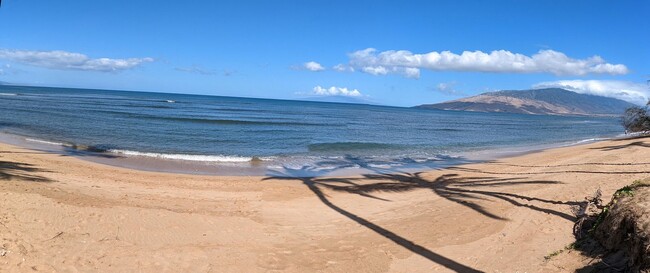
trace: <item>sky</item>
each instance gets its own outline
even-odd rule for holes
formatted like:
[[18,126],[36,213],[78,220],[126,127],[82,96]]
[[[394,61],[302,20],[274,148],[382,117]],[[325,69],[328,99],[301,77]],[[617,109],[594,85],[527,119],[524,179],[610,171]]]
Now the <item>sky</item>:
[[614,97],[641,104],[650,98],[647,82],[650,76],[650,1],[577,0],[573,1],[350,1],[171,1],[3,0],[0,9],[0,81],[12,84],[198,94],[285,99],[344,98],[386,105],[408,106],[445,101],[490,91],[554,87],[561,87],[580,92]]

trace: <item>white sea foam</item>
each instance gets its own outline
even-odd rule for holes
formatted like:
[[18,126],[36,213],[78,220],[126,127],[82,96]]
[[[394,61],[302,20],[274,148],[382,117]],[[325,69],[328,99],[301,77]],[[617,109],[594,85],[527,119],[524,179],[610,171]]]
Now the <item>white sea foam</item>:
[[575,142],[575,144],[580,144],[585,143],[598,141],[602,140],[606,140],[608,138],[588,138],[590,139],[586,139]]
[[129,156],[146,157],[162,159],[177,160],[187,161],[204,162],[231,162],[235,163],[248,162],[256,160],[269,160],[269,158],[261,158],[247,157],[235,156],[213,155],[201,155],[179,154],[172,154],[156,153],[144,152],[125,150],[109,150],[109,152],[121,155]]
[[635,137],[646,135],[649,133],[644,131],[643,132],[639,132],[623,133],[616,136],[616,138],[620,138]]
[[66,144],[57,142],[53,142],[44,140],[29,138],[24,139],[29,142],[33,142],[36,143],[52,145],[61,146],[66,146]]
[[388,169],[393,167],[397,165],[395,164],[368,164],[368,166],[373,168]]
[[15,96],[18,94],[12,93],[0,93],[0,95],[5,96]]

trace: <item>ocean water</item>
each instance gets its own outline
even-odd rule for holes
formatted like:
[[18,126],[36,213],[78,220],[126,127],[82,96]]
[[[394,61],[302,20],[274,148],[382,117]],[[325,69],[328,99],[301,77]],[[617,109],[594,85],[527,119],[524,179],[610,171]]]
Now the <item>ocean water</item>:
[[305,175],[329,173],[344,170],[397,171],[409,168],[431,168],[454,162],[472,159],[475,155],[492,154],[496,151],[523,151],[539,147],[564,145],[594,139],[613,137],[623,133],[617,118],[540,116],[498,113],[478,113],[350,104],[158,93],[12,86],[0,86],[0,132],[43,149],[49,148],[100,160],[105,163],[184,172],[246,174],[261,174],[289,170],[303,170]]

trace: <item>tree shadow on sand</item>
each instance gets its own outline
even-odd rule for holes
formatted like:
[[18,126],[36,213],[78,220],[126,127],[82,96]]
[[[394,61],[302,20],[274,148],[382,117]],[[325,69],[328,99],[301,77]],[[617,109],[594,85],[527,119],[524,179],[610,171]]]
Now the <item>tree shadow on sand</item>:
[[587,166],[635,166],[650,165],[650,162],[644,162],[622,163],[615,163],[593,162],[578,163],[560,164],[538,165],[511,164],[498,162],[492,161],[494,162],[485,162],[495,165],[514,167],[527,168],[545,168],[564,167]]
[[629,148],[632,147],[639,147],[650,148],[650,143],[648,143],[644,141],[637,141],[629,143],[620,145],[614,145],[602,147],[590,148],[593,149],[597,149],[603,151],[611,151]]
[[[448,169],[457,171],[462,172],[475,173],[495,175],[529,175],[552,174],[574,173],[591,174],[611,174],[615,175],[626,174],[650,174],[650,170],[630,171],[605,171],[597,170],[599,171],[585,170],[568,170],[546,171],[518,172],[506,172],[488,171],[480,170],[475,168],[463,167],[449,167]],[[633,164],[622,164],[625,165],[635,165]],[[619,164],[614,166],[620,166]]]
[[72,146],[67,146],[63,148],[63,153],[60,154],[60,156],[69,156],[81,158],[82,157],[88,157],[103,158],[112,159],[119,158],[123,158],[123,156],[116,155],[108,153],[106,149],[102,149],[96,148],[92,146],[84,146],[70,145]]
[[55,181],[46,177],[34,174],[33,173],[45,172],[49,172],[49,171],[36,167],[32,164],[16,162],[8,161],[0,161],[0,180],[24,180],[32,182],[51,182]]
[[[479,272],[479,271],[440,255],[414,242],[346,210],[331,202],[323,189],[354,194],[368,198],[389,202],[390,200],[373,195],[382,192],[406,192],[420,189],[429,190],[434,194],[453,202],[471,209],[489,218],[499,220],[507,220],[507,218],[490,212],[477,201],[495,199],[503,201],[515,206],[553,215],[560,217],[569,221],[575,221],[575,217],[566,213],[533,205],[527,203],[532,201],[557,205],[577,206],[582,202],[550,200],[494,190],[490,188],[509,186],[538,185],[561,184],[557,181],[529,180],[525,177],[506,178],[488,177],[463,177],[457,174],[445,174],[433,179],[425,179],[422,172],[409,173],[405,172],[390,173],[371,168],[372,173],[353,177],[305,177],[304,173],[317,173],[324,175],[322,171],[317,170],[313,167],[305,166],[299,169],[294,169],[285,167],[280,171],[273,171],[265,180],[299,181],[309,188],[319,199],[323,203],[331,209],[377,233],[414,253],[454,271],[461,272]],[[356,164],[360,166],[365,164]]]

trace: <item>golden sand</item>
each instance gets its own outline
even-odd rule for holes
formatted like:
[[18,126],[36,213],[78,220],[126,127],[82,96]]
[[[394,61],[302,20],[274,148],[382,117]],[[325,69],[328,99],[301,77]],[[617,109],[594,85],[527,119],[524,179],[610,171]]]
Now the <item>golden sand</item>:
[[101,165],[66,156],[46,153],[0,144],[0,272],[438,272],[452,271],[521,272],[568,272],[589,262],[575,259],[544,260],[545,256],[573,242],[572,228],[574,219],[572,208],[600,187],[606,201],[616,189],[650,175],[650,139],[639,139],[615,140],[555,149],[493,161],[419,173],[378,174],[352,177],[296,178],[266,177],[219,177],[146,172]]

